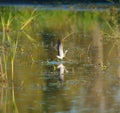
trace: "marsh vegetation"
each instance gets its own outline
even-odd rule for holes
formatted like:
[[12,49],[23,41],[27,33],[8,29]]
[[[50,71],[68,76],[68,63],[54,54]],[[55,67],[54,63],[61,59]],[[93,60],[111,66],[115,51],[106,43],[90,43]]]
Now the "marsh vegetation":
[[[27,6],[28,7],[23,6],[19,7],[13,6],[0,6],[0,13],[1,16],[0,21],[0,88],[0,103],[2,107],[0,107],[0,111],[3,113],[16,113],[20,112],[25,113],[31,111],[35,113],[39,112],[40,113],[54,113],[61,112],[61,113],[74,111],[75,113],[82,112],[90,113],[93,112],[102,113],[107,112],[111,113],[116,112],[116,113],[120,112],[119,108],[120,102],[119,98],[120,98],[120,48],[120,16],[119,9],[113,6],[111,6],[102,11],[97,9],[97,7],[92,10],[82,11],[73,10],[71,6],[69,10],[60,9],[58,10],[52,10],[42,9],[42,11],[39,7]],[[64,39],[63,45],[68,51],[65,58],[61,61],[56,57],[57,53],[56,48],[56,44],[59,39]]]

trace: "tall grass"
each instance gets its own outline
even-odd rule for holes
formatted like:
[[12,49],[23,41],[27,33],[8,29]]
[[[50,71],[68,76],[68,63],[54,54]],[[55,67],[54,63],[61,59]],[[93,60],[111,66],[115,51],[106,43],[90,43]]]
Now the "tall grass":
[[15,96],[14,87],[14,83],[12,81],[12,99],[13,109],[14,113],[19,113],[19,111],[16,103]]
[[106,15],[107,16],[103,19],[106,26],[106,29],[108,30],[104,30],[102,31],[103,35],[104,38],[109,40],[114,42],[112,44],[112,45],[109,51],[108,56],[110,56],[112,52],[115,47],[120,45],[120,39],[119,41],[120,37],[120,17],[119,10],[117,8],[113,7],[114,8],[110,9]]
[[5,75],[6,80],[7,78],[7,66],[8,58],[6,54],[4,42],[5,42],[5,19],[4,21],[3,17],[1,17],[2,28],[3,32],[2,39],[2,48],[1,46],[2,52],[2,56],[4,67]]
[[[13,18],[10,11],[8,18],[7,19],[2,16],[1,18],[2,28],[2,42],[3,48],[2,46],[3,57],[4,67],[6,75],[6,79],[7,77],[7,67],[8,57],[10,57],[11,66],[11,70],[12,80],[14,79],[14,67],[15,57],[17,53],[17,50],[19,42],[20,35],[24,34],[29,40],[34,41],[35,41],[31,36],[24,31],[24,28],[30,24],[33,19],[34,19],[36,15],[34,15],[35,10],[33,10],[29,18],[27,18],[23,23],[22,21],[19,27],[19,30],[14,34],[16,35],[11,34],[13,33],[14,25],[13,27],[15,20],[16,22],[17,15],[18,17],[17,13]],[[8,44],[9,46],[9,50],[7,51],[5,51],[5,46],[7,46]],[[18,19],[17,21],[19,21]],[[21,31],[22,29],[22,33]],[[6,44],[7,42],[7,45]],[[6,54],[7,53],[9,54]]]
[[[0,56],[0,76],[4,75],[5,72],[5,78],[8,79],[9,74],[7,73],[8,67],[8,62],[10,61],[11,72],[12,86],[12,103],[13,111],[14,113],[18,113],[19,111],[16,103],[14,89],[14,82],[13,82],[15,74],[14,72],[15,64],[15,59],[17,54],[18,44],[19,46],[19,41],[21,36],[24,35],[28,38],[26,39],[32,41],[30,42],[35,42],[35,41],[24,29],[31,24],[31,21],[37,16],[35,15],[34,14],[35,10],[31,12],[31,16],[27,18],[25,19],[27,20],[22,21],[21,24],[14,24],[14,22],[17,23],[19,22],[16,22],[20,20],[16,20],[16,19],[18,15],[16,14],[14,17],[11,13],[11,11],[8,15],[10,16],[6,16],[9,18],[7,18],[3,16],[1,16],[2,33],[2,40],[1,38],[2,42],[0,44],[2,50],[1,50],[2,52]],[[20,28],[14,32],[14,30],[15,26],[13,25],[20,25],[15,27],[18,28]],[[6,112],[6,107],[5,110]]]
[[13,81],[14,73],[14,62],[17,50],[18,44],[18,40],[19,34],[18,32],[16,40],[12,40],[12,39],[8,33],[7,36],[9,45],[10,43],[11,53],[10,55],[11,59],[11,71],[12,79]]
[[1,55],[0,58],[0,77],[4,75],[2,62]]
[[5,68],[7,74],[7,56],[8,58],[7,53],[6,55],[4,50],[6,49],[4,48],[5,46],[6,41],[8,43],[10,47],[10,51],[7,51],[10,53],[11,61],[12,75],[12,81],[13,79],[13,67],[15,55],[18,41],[18,39],[17,37],[17,41],[13,41],[9,35],[9,27],[11,23],[11,22],[13,19],[13,17],[12,19],[10,15],[8,19],[6,23],[4,17],[1,17],[1,19],[3,30],[2,44],[4,45],[3,48],[3,53]]

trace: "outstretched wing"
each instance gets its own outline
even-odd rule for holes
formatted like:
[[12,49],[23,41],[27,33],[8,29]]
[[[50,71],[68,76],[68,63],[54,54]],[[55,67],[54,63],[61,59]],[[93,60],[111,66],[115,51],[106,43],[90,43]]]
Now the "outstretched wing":
[[57,48],[58,52],[58,56],[63,57],[64,56],[63,49],[62,41],[60,40],[58,40],[58,44]]

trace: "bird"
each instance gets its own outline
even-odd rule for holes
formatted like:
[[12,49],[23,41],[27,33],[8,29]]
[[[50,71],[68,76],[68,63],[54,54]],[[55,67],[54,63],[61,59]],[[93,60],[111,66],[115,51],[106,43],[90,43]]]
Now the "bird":
[[67,50],[66,49],[64,53],[63,48],[62,40],[59,39],[57,45],[57,49],[58,53],[57,58],[59,58],[61,60],[65,57],[67,52],[69,51]]
[[64,72],[68,73],[68,71],[62,63],[61,63],[57,66],[59,73],[59,80],[60,82],[64,81]]

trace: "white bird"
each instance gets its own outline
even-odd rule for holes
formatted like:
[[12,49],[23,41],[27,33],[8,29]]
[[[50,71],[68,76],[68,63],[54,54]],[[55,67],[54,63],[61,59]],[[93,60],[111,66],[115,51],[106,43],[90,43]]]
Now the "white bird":
[[58,52],[57,58],[61,59],[61,60],[65,57],[67,52],[69,51],[67,50],[66,49],[64,53],[63,48],[62,40],[58,40],[57,48]]
[[59,80],[60,82],[64,81],[64,72],[66,72],[67,74],[68,70],[67,71],[65,67],[62,63],[57,66],[57,67],[59,70]]

